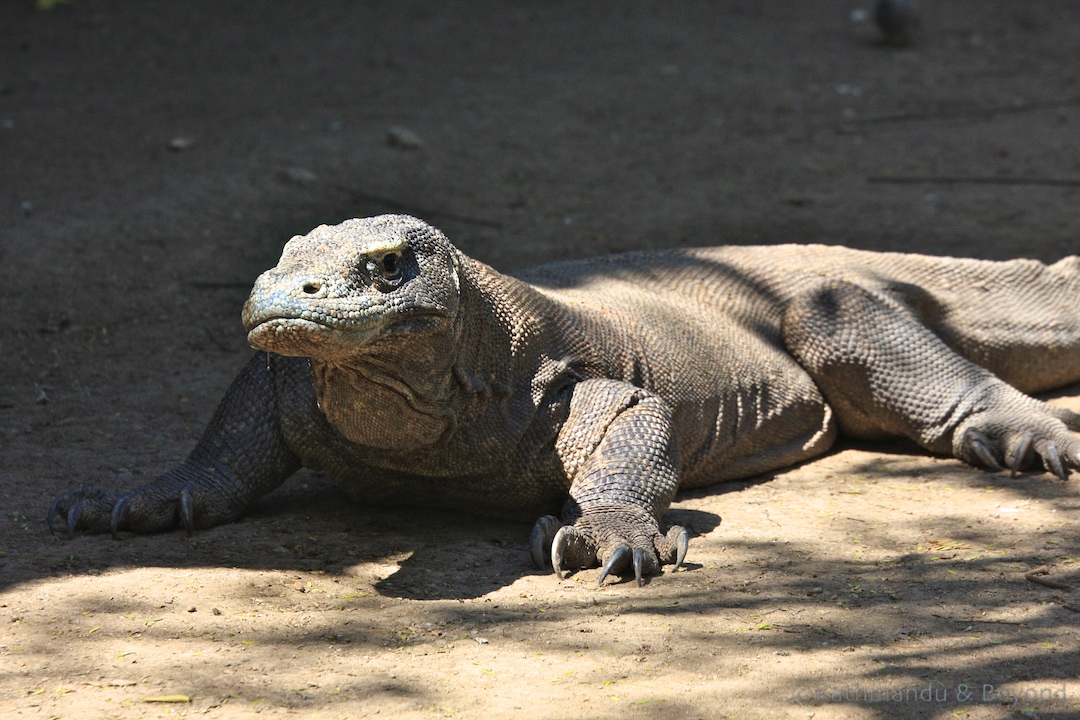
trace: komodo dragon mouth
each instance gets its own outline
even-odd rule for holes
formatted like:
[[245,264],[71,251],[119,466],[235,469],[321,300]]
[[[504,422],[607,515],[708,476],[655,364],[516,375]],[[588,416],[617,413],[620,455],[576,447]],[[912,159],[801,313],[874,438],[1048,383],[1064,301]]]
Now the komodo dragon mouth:
[[243,321],[248,333],[247,339],[252,348],[282,355],[327,358],[363,354],[365,349],[383,337],[419,331],[424,327],[452,315],[443,307],[406,298],[360,293],[350,297],[327,297],[321,288],[314,292],[289,292],[281,290],[279,280],[268,273],[257,280],[243,311]]
[[315,300],[293,297],[272,289],[268,291],[261,282],[257,282],[244,308],[243,320],[248,333],[248,342],[253,348],[283,355],[316,357],[358,352],[386,331],[423,312],[422,308],[397,307],[370,297],[348,298],[319,298]]
[[253,326],[249,326],[247,338],[249,345],[254,348],[283,355],[310,356],[323,346],[341,331],[327,324],[305,318],[291,317],[271,317],[260,321]]

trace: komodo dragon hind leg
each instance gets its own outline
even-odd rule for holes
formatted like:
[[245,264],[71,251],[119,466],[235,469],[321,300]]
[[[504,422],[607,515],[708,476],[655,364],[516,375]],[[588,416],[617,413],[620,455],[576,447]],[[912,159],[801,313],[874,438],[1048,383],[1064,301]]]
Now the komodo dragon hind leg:
[[1030,466],[1038,456],[1047,470],[1065,480],[1071,468],[1080,468],[1080,440],[1069,432],[1080,428],[1080,415],[1050,406],[1015,389],[991,373],[953,351],[907,309],[888,296],[845,281],[829,281],[793,300],[785,312],[783,327],[784,342],[822,390],[844,432],[855,437],[907,436],[932,452],[955,456],[971,464],[998,470],[1009,468],[1015,473]]
[[625,576],[633,575],[640,585],[647,576],[657,574],[663,564],[683,564],[689,538],[684,528],[676,526],[661,534],[658,521],[671,502],[678,487],[678,470],[671,435],[671,412],[662,398],[626,383],[600,379],[580,382],[574,387],[569,416],[559,435],[555,448],[572,483],[561,521],[549,515],[540,519],[534,528],[531,545],[534,562],[543,569],[550,557],[552,569],[561,576],[563,570],[603,566],[599,580],[602,584],[609,574]]

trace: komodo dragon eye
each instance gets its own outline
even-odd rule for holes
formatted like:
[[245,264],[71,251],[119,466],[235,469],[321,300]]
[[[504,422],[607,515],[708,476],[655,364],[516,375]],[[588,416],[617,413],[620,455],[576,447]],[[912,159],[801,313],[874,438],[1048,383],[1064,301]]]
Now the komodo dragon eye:
[[400,276],[399,256],[395,253],[388,253],[381,258],[381,271],[385,279],[394,279]]
[[385,289],[396,286],[402,275],[402,266],[400,253],[388,252],[382,255],[369,258],[365,264],[368,276],[373,281],[383,285]]

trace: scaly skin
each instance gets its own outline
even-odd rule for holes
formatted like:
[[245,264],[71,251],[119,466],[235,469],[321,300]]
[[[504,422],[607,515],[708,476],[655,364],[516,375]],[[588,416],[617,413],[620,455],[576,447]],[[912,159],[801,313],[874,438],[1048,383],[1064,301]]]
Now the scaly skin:
[[539,267],[515,280],[461,254],[439,231],[411,217],[383,216],[318,228],[287,243],[279,265],[258,278],[242,315],[256,353],[231,387],[194,452],[180,467],[127,494],[83,487],[58,497],[48,513],[50,527],[98,532],[190,530],[231,521],[302,465],[324,470],[355,498],[366,503],[422,505],[506,516],[543,515],[532,532],[533,560],[559,571],[602,565],[601,582],[611,573],[642,579],[684,559],[688,534],[680,527],[661,530],[661,518],[679,487],[696,487],[779,468],[826,452],[838,431],[859,437],[908,436],[929,450],[993,469],[1023,470],[1037,461],[1064,480],[1080,463],[1080,417],[1024,395],[1080,380],[1080,257],[1047,266],[1031,261],[993,262],[865,252],[826,246],[733,247],[629,254]]

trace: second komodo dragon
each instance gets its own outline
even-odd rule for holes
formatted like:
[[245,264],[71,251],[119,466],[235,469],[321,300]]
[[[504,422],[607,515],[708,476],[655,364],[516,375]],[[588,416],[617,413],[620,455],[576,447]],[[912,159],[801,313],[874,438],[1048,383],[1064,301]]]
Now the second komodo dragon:
[[839,432],[857,438],[906,436],[930,451],[996,470],[1022,470],[1037,462],[1064,480],[1080,461],[1080,416],[1025,395],[1080,381],[1080,256],[1048,265],[1029,260],[1001,262],[868,252],[829,246],[722,247],[633,253],[546,265],[510,277],[464,255],[438,230],[410,216],[383,216],[321,227],[288,242],[278,265],[258,278],[242,313],[250,344],[258,351],[232,384],[196,448],[180,466],[128,493],[84,487],[59,496],[49,511],[49,524],[73,532],[190,530],[230,522],[302,466],[323,470],[359,502],[411,504],[504,516],[546,513],[532,530],[533,559],[558,571],[603,565],[600,581],[612,573],[641,579],[685,557],[688,533],[677,525],[662,533],[660,523],[677,490],[779,469],[826,452]]

